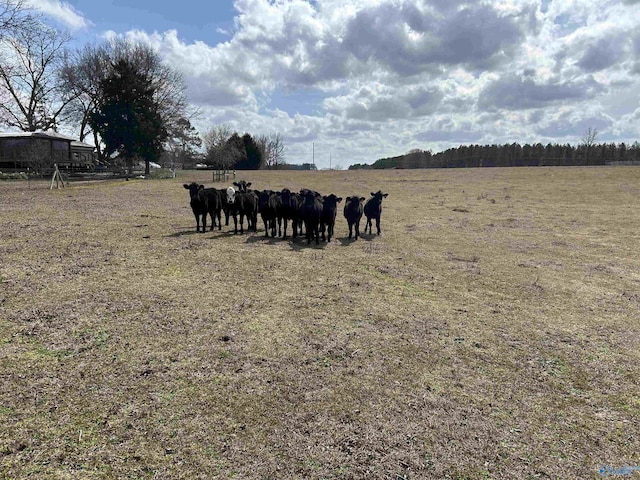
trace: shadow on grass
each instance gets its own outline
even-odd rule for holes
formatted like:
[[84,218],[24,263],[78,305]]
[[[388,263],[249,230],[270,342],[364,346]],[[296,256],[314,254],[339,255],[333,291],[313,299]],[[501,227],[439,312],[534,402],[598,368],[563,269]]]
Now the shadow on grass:
[[246,239],[246,243],[261,243],[271,245],[281,243],[286,240],[279,237],[265,236],[264,233],[256,232],[250,232],[253,234]]
[[288,243],[293,251],[298,251],[310,248],[323,249],[326,243],[321,240],[317,246],[314,239],[310,244],[308,244],[305,236],[298,235],[295,239],[290,235],[285,238],[277,236],[275,237],[269,236],[265,236],[264,232],[251,232],[253,235],[248,236],[245,243],[261,243],[265,245],[274,245]]
[[298,237],[294,240],[290,240],[290,245],[292,250],[296,252],[309,249],[324,249],[327,244],[326,242],[321,241],[317,245],[313,239],[309,245],[305,237]]
[[356,241],[355,237],[354,235],[350,240],[347,235],[347,237],[334,238],[340,242],[341,246],[348,246],[355,243],[364,241],[365,242],[369,242],[374,239],[376,235],[364,234],[361,233]]
[[[179,231],[165,236],[165,238],[178,238],[183,236],[196,235],[201,235],[205,234],[209,235],[214,234],[210,239],[214,239],[220,237],[228,237],[236,235],[232,230],[220,230],[219,231],[217,227],[212,230],[208,229],[204,232],[201,231],[197,232],[193,229],[183,231]],[[241,235],[239,231],[237,235]]]
[[175,238],[188,235],[197,235],[203,232],[197,232],[193,229],[188,229],[190,230],[176,232],[172,234],[166,235],[165,238]]

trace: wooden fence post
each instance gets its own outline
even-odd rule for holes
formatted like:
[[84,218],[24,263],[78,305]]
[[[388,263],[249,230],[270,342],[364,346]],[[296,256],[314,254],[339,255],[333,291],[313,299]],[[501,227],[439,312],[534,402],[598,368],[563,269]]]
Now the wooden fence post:
[[55,169],[53,175],[50,186],[50,190],[53,189],[55,183],[57,189],[66,187],[65,186],[64,181],[58,168],[57,164],[58,163],[54,164]]

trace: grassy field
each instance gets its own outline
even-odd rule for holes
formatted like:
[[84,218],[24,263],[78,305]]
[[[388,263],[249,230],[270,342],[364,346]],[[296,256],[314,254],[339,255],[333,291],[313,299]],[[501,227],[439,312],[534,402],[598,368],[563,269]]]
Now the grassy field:
[[229,228],[197,235],[184,184],[195,179],[210,185],[210,172],[184,172],[176,180],[104,182],[50,191],[47,182],[0,182],[0,478],[52,479],[150,478],[169,479],[554,479],[601,478],[600,468],[640,467],[640,168],[539,168],[401,171],[242,172],[255,188],[309,188],[346,197],[383,189],[382,235],[347,241],[347,225],[340,213],[333,242],[309,247],[301,240],[264,239],[264,231],[236,236]]

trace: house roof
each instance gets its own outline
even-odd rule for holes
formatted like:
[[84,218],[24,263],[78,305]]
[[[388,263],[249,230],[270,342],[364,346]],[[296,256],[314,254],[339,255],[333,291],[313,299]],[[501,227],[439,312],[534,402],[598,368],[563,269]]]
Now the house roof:
[[94,150],[95,146],[79,141],[72,137],[60,134],[50,130],[45,132],[41,131],[37,132],[0,132],[0,138],[38,138],[56,140],[62,140],[69,141],[72,146],[79,148],[90,148]]

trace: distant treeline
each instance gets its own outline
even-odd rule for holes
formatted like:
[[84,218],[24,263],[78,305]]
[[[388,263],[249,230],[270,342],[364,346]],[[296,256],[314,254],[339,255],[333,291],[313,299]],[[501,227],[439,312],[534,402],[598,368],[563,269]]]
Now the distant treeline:
[[434,168],[497,167],[532,166],[576,166],[636,163],[640,164],[640,143],[636,141],[631,145],[608,143],[575,146],[568,144],[549,144],[521,145],[517,143],[501,145],[467,145],[453,148],[434,154],[430,151],[414,150],[400,156],[380,159],[372,164],[353,164],[348,169],[380,169],[399,168],[403,169]]

